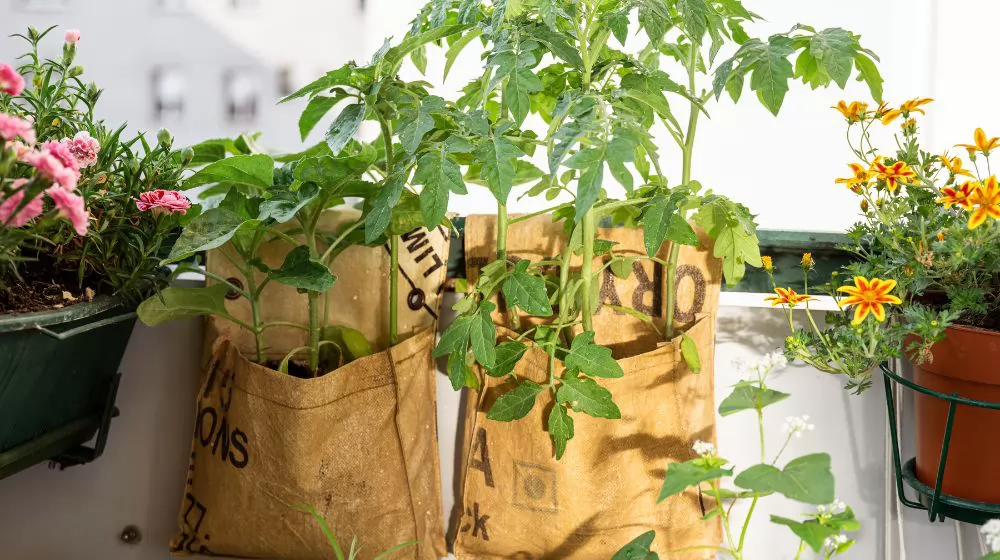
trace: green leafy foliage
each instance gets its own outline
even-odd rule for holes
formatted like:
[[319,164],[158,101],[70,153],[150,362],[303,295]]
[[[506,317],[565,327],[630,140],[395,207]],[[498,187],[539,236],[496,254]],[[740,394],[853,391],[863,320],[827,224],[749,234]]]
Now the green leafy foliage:
[[724,417],[746,410],[755,410],[759,407],[763,408],[786,399],[791,395],[768,388],[762,388],[756,383],[743,381],[737,384],[732,393],[723,400],[719,407],[719,414]]
[[526,416],[535,405],[536,397],[543,391],[543,387],[531,381],[523,380],[514,389],[500,396],[491,407],[487,415],[488,419],[506,422],[517,420]]
[[230,289],[226,285],[216,284],[202,288],[184,288],[172,287],[164,288],[159,294],[148,299],[141,303],[137,309],[138,318],[147,326],[155,326],[172,321],[196,317],[213,315],[225,318],[230,317],[225,305],[225,298]]
[[328,291],[332,288],[336,278],[325,265],[311,256],[309,248],[305,246],[298,246],[288,253],[280,269],[271,270],[268,275],[274,281],[302,290],[322,293]]
[[734,481],[737,486],[760,493],[777,492],[790,499],[811,504],[826,504],[834,501],[834,478],[830,468],[830,457],[826,452],[808,455],[792,460],[782,470],[767,464],[755,465],[740,473]]
[[611,392],[600,386],[592,379],[584,377],[563,377],[556,396],[559,403],[568,405],[575,411],[584,413],[597,418],[616,419],[622,418],[619,407],[613,402]]
[[547,421],[547,429],[554,443],[556,460],[561,459],[565,452],[568,441],[574,437],[574,420],[569,414],[564,406],[558,404],[553,406]]
[[613,357],[609,348],[598,345],[594,342],[595,334],[591,332],[585,332],[574,338],[572,345],[565,359],[566,367],[572,371],[578,371],[594,377],[615,378],[623,377],[624,373],[620,365]]
[[673,463],[668,467],[663,486],[658,498],[658,503],[691,487],[732,475],[734,470],[724,468],[724,462],[703,458],[699,458],[684,462]]
[[552,316],[553,311],[543,279],[528,272],[530,261],[522,260],[517,263],[513,272],[503,285],[503,294],[508,304],[516,307],[530,314],[542,317]]
[[648,531],[632,541],[616,553],[611,560],[659,560],[661,557],[650,549],[655,538],[655,531]]

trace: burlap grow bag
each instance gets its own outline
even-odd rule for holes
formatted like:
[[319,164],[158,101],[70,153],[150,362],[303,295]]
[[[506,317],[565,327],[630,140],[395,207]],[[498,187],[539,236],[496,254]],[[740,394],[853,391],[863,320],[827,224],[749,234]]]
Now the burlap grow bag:
[[[601,379],[597,382],[610,390],[623,415],[620,420],[603,420],[574,412],[575,434],[562,459],[556,462],[544,422],[553,405],[550,393],[542,393],[528,417],[509,423],[487,420],[487,413],[498,395],[510,389],[505,380],[479,375],[484,389],[470,397],[464,429],[463,479],[451,527],[458,559],[608,559],[631,540],[647,530],[657,530],[656,546],[663,551],[722,542],[720,524],[700,520],[711,504],[694,489],[658,505],[656,501],[669,463],[694,458],[692,444],[697,440],[715,441],[714,372],[715,315],[721,283],[721,265],[708,251],[686,246],[681,253],[678,286],[680,295],[674,320],[697,344],[702,362],[701,374],[692,373],[680,355],[679,338],[666,343],[646,324],[607,305],[630,307],[654,316],[663,313],[665,273],[648,262],[635,262],[635,273],[627,281],[608,276],[602,277],[602,308],[594,320],[597,342],[611,346],[625,374],[621,379]],[[511,255],[536,261],[557,255],[565,242],[558,225],[543,217],[515,224],[507,246]],[[470,217],[466,225],[467,259],[471,274],[476,274],[492,250],[495,220],[489,217]],[[641,230],[601,229],[598,237],[620,243],[614,249],[620,255],[644,255]],[[515,369],[519,376],[539,382],[547,381],[547,354],[532,347]],[[711,550],[670,556],[690,560],[715,558]]]
[[[180,532],[170,546],[177,556],[197,553],[252,558],[308,560],[335,557],[320,527],[309,515],[290,509],[295,503],[311,506],[327,519],[345,550],[356,535],[363,548],[359,558],[368,559],[403,542],[420,541],[391,557],[430,560],[445,556],[436,413],[436,368],[431,356],[446,270],[449,233],[440,229],[411,231],[401,239],[399,325],[403,341],[391,348],[360,359],[316,379],[300,379],[278,373],[243,358],[254,354],[253,336],[224,321],[210,319],[206,347],[210,348],[203,389],[199,397],[189,476],[180,513]],[[334,261],[332,271],[337,277],[327,311],[328,324],[358,328],[378,350],[388,347],[389,255],[386,247],[351,247]],[[307,299],[291,287],[270,282],[261,305],[263,321],[307,323]],[[307,342],[305,330],[279,328],[267,331],[266,358],[277,359]],[[238,277],[233,266],[218,253],[232,249],[223,247],[208,254],[207,270],[223,278]],[[279,267],[291,245],[279,240],[264,244],[259,255],[272,268]],[[322,222],[329,233],[357,217],[357,213],[327,212]],[[251,309],[245,300],[226,301],[228,313],[248,321]]]
[[355,534],[364,546],[361,558],[370,558],[403,542],[418,540],[419,544],[398,553],[394,558],[437,559],[444,555],[436,426],[434,367],[430,355],[436,336],[432,330],[425,330],[389,350],[360,359],[322,377],[302,381],[247,361],[232,342],[222,338],[216,343],[199,400],[187,485],[180,515],[181,532],[171,543],[172,553],[303,560],[336,558],[319,525],[308,515],[290,508],[295,504],[309,504],[325,516],[345,548]]

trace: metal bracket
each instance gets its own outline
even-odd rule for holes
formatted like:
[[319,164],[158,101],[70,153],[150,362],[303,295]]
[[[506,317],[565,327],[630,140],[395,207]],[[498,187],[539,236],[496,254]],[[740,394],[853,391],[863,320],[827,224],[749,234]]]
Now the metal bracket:
[[105,449],[110,429],[112,419],[120,414],[115,402],[122,375],[119,371],[110,380],[103,411],[101,416],[95,443],[92,448],[85,445],[80,445],[64,452],[52,459],[51,465],[62,470],[69,467],[90,463],[100,457]]

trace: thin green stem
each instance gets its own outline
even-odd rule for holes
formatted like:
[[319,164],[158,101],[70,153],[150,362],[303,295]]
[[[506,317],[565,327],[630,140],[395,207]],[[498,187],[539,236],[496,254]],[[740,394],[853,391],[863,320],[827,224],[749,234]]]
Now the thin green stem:
[[496,259],[499,261],[506,261],[507,257],[507,242],[509,223],[508,211],[506,204],[500,203],[498,207],[497,237],[496,240]]
[[594,213],[591,209],[584,216],[582,222],[583,249],[581,275],[581,289],[583,293],[582,317],[584,330],[593,331],[593,314],[594,303],[593,290],[594,274],[593,270],[594,252],[594,242],[596,235],[596,227]]
[[328,262],[335,250],[344,240],[349,235],[364,224],[364,220],[359,220],[343,231],[331,244],[325,251],[320,260],[328,266],[332,263]]

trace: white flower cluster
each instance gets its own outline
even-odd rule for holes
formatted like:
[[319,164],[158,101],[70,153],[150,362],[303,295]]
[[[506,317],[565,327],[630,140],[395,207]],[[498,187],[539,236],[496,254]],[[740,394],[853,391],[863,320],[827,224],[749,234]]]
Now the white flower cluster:
[[820,505],[816,508],[820,514],[827,515],[832,515],[840,512],[845,510],[847,506],[843,501],[836,499],[831,504],[827,505]]
[[715,447],[712,443],[699,440],[694,443],[693,448],[696,453],[701,456],[710,456],[714,455],[716,451]]
[[843,534],[838,535],[829,537],[824,541],[824,546],[831,550],[834,550],[848,541],[847,535]]
[[788,437],[794,436],[797,437],[801,437],[803,432],[807,431],[811,431],[815,429],[815,425],[810,423],[808,414],[798,417],[787,417],[783,425],[783,430]]
[[993,519],[984,524],[981,528],[981,532],[991,552],[1000,552],[1000,519]]
[[733,368],[740,374],[744,374],[748,372],[758,373],[764,373],[779,370],[787,366],[788,361],[784,354],[779,350],[764,355],[762,359],[753,363],[749,363],[742,359],[737,359],[732,362]]

